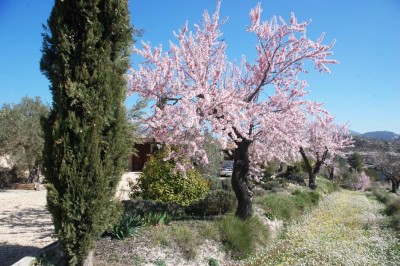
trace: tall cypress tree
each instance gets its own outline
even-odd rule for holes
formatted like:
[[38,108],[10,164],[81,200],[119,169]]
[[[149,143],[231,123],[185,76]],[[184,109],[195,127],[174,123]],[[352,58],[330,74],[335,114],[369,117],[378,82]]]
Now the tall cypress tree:
[[113,200],[118,182],[127,163],[126,159],[131,146],[124,102],[126,91],[126,83],[124,76],[128,68],[133,29],[130,25],[128,0],[56,0],[43,35],[43,54],[40,64],[41,70],[50,81],[53,103],[50,117],[42,123],[45,131],[44,170],[48,191],[47,198],[48,208],[52,215],[56,233],[65,252],[70,265],[82,265],[94,247],[94,238],[98,236],[114,221],[119,209]]

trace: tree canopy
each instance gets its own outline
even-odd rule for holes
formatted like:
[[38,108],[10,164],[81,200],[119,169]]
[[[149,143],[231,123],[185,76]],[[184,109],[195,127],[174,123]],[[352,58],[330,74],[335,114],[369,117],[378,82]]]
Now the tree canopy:
[[[212,15],[205,11],[200,25],[195,25],[195,32],[190,31],[187,23],[175,35],[177,43],[170,42],[170,50],[164,51],[162,45],[152,48],[149,43],[142,42],[142,49],[134,48],[134,52],[143,57],[144,61],[137,70],[132,69],[130,77],[130,91],[144,98],[154,100],[153,112],[145,121],[152,130],[154,137],[158,142],[181,146],[180,152],[171,153],[173,157],[189,156],[188,162],[207,163],[208,159],[203,147],[204,131],[210,131],[217,137],[222,147],[233,146],[235,155],[232,185],[239,202],[236,215],[243,219],[250,217],[252,193],[247,183],[250,178],[259,175],[261,165],[275,158],[282,161],[299,157],[298,148],[307,145],[303,133],[308,121],[327,113],[320,103],[311,101],[305,99],[307,82],[299,79],[299,74],[308,72],[303,64],[309,60],[319,72],[329,73],[328,65],[338,62],[329,58],[334,42],[327,45],[322,44],[324,33],[316,42],[306,37],[306,30],[311,21],[301,22],[292,14],[288,23],[281,18],[274,17],[269,21],[262,21],[260,4],[250,11],[250,25],[246,30],[257,37],[256,51],[257,55],[255,62],[248,62],[244,56],[239,66],[229,61],[226,52],[227,45],[222,38],[221,27],[228,21],[219,17],[221,1],[218,1],[216,12]],[[186,165],[177,163],[177,169],[184,172]]]
[[126,95],[126,81],[124,76],[129,66],[133,29],[130,24],[128,0],[106,0],[70,1],[56,0],[48,21],[48,30],[43,36],[43,55],[41,61],[41,70],[49,80],[53,101],[50,117],[43,123],[45,134],[44,171],[48,189],[47,198],[48,208],[52,216],[56,233],[65,252],[69,265],[82,265],[89,261],[95,238],[104,232],[118,217],[119,210],[115,197],[116,188],[126,167],[128,155],[132,152],[132,128],[128,124],[124,102]]
[[39,175],[39,167],[41,162],[44,140],[43,131],[41,125],[41,119],[47,118],[49,111],[49,107],[43,103],[39,97],[32,98],[24,97],[19,104],[4,104],[0,110],[0,154],[9,155],[12,164],[20,170],[25,170],[29,169],[30,174],[29,179],[30,182],[37,180]]

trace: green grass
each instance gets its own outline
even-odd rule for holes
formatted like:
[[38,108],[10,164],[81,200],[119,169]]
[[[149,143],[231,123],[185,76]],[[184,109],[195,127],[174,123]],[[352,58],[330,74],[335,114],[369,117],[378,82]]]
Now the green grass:
[[247,266],[256,265],[379,265],[397,265],[400,258],[400,253],[397,249],[399,243],[392,231],[385,227],[386,219],[381,213],[383,206],[375,200],[371,201],[363,193],[343,190],[329,195],[314,209],[305,215],[300,222],[293,223],[288,226],[283,238],[279,239],[262,251],[255,254],[243,264]]
[[321,194],[330,194],[334,192],[339,191],[340,189],[339,185],[336,183],[332,182],[326,178],[320,177],[316,180],[317,187],[316,192],[320,193]]
[[314,191],[304,191],[297,189],[291,194],[283,193],[275,193],[264,196],[256,199],[256,203],[260,204],[269,219],[274,219],[283,220],[287,222],[296,219],[306,212],[310,211],[315,205],[317,205],[321,197],[319,193]]
[[255,216],[245,221],[243,221],[231,215],[223,217],[220,221],[216,221],[216,225],[219,229],[221,235],[221,239],[225,246],[232,254],[236,259],[241,259],[245,258],[255,251],[258,247],[266,245],[268,241],[270,233],[269,228],[267,227]]

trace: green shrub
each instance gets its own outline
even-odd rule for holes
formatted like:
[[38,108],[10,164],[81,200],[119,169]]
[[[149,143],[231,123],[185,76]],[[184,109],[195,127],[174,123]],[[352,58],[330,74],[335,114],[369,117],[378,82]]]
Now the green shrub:
[[301,215],[301,212],[296,205],[296,204],[292,199],[290,195],[282,194],[270,194],[263,197],[256,199],[256,203],[260,204],[265,212],[265,215],[270,219],[277,219],[282,220],[289,221],[298,216]]
[[369,168],[365,168],[364,170],[365,174],[369,176],[371,179],[371,181],[380,181],[380,177],[378,173],[375,169]]
[[385,208],[385,214],[390,215],[388,216],[400,214],[400,197],[396,196],[387,202]]
[[186,177],[183,177],[181,173],[174,173],[175,162],[169,161],[165,161],[163,153],[159,153],[158,155],[152,156],[145,166],[143,172],[139,177],[137,185],[133,186],[133,195],[142,197],[144,199],[150,199],[159,202],[170,202],[179,204],[185,206],[197,201],[207,192],[209,191],[210,185],[209,181],[203,178],[196,169],[186,171]]
[[375,197],[378,201],[383,203],[386,204],[390,199],[391,198],[390,195],[385,188],[377,187],[373,187],[372,190],[372,192]]
[[282,187],[281,183],[277,180],[270,180],[272,181],[268,181],[264,183],[261,184],[263,185],[261,185],[263,189],[267,190],[271,190],[277,188],[282,188]]
[[198,202],[191,205],[186,208],[186,214],[204,217],[229,213],[233,211],[236,207],[237,201],[236,196],[231,192],[224,190],[214,190],[206,194],[205,198],[204,198]]
[[167,266],[166,262],[163,260],[159,259],[154,262],[156,266]]
[[316,191],[309,191],[308,193],[311,199],[311,202],[315,205],[317,205],[319,202],[321,198],[321,195]]
[[265,245],[268,243],[269,235],[270,235],[269,228],[264,225],[256,216],[254,216],[247,220],[243,221],[233,216],[226,216],[220,220],[215,223],[219,229],[221,235],[221,239],[227,249],[231,251],[233,256],[237,259],[242,259],[246,257],[256,250],[257,247]]
[[218,260],[214,259],[215,258],[210,258],[208,262],[208,265],[211,266],[219,266]]
[[104,233],[103,236],[110,236],[113,238],[119,239],[120,240],[125,238],[134,236],[138,234],[142,224],[142,221],[140,216],[132,216],[125,214],[124,213],[121,220],[111,228]]
[[288,181],[295,184],[299,184],[305,186],[306,186],[305,178],[306,174],[296,173],[291,173],[285,177]]
[[286,175],[297,174],[299,174],[302,170],[300,162],[299,164],[289,165],[287,166]]
[[307,191],[309,192],[298,190],[300,189],[296,189],[292,194],[292,199],[295,203],[298,209],[299,209],[303,212],[311,210],[311,208],[318,204],[319,201],[321,196],[318,192],[312,191]]
[[122,202],[124,205],[125,213],[131,215],[138,215],[142,216],[142,217],[148,213],[153,213],[160,212],[158,213],[166,212],[170,215],[175,219],[182,218],[185,214],[185,209],[183,206],[173,203],[166,203],[156,202],[152,200],[145,200],[141,198],[137,198]]
[[304,191],[297,189],[290,195],[282,193],[274,194],[269,194],[265,196],[256,199],[256,203],[260,204],[264,211],[266,216],[270,219],[277,219],[286,221],[290,221],[302,215],[303,213],[311,210],[313,206],[317,205],[321,197],[320,193],[313,191]]
[[317,181],[317,187],[316,191],[321,194],[330,194],[336,191],[339,191],[340,189],[339,185],[337,184],[338,183],[332,182],[326,178],[317,178],[316,183]]

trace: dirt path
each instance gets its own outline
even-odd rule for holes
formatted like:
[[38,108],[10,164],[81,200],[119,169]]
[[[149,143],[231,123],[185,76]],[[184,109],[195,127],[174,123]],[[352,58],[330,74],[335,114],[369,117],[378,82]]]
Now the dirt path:
[[399,243],[390,230],[384,226],[387,219],[379,213],[383,207],[380,203],[368,198],[360,192],[341,191],[328,196],[316,209],[306,216],[303,222],[290,226],[287,232],[286,237],[251,260],[247,265],[399,265],[400,253],[396,247]]
[[45,207],[46,203],[46,190],[33,191],[17,190],[0,190],[0,265],[9,265],[24,256],[37,251],[41,248],[55,241],[53,237],[54,231],[50,215]]
[[[8,266],[25,256],[36,252],[55,241],[54,230],[50,215],[46,208],[46,189],[37,191],[21,190],[0,190],[0,266]],[[120,199],[129,199],[129,180],[133,181],[138,177],[138,173],[126,173],[119,184],[116,196]]]

